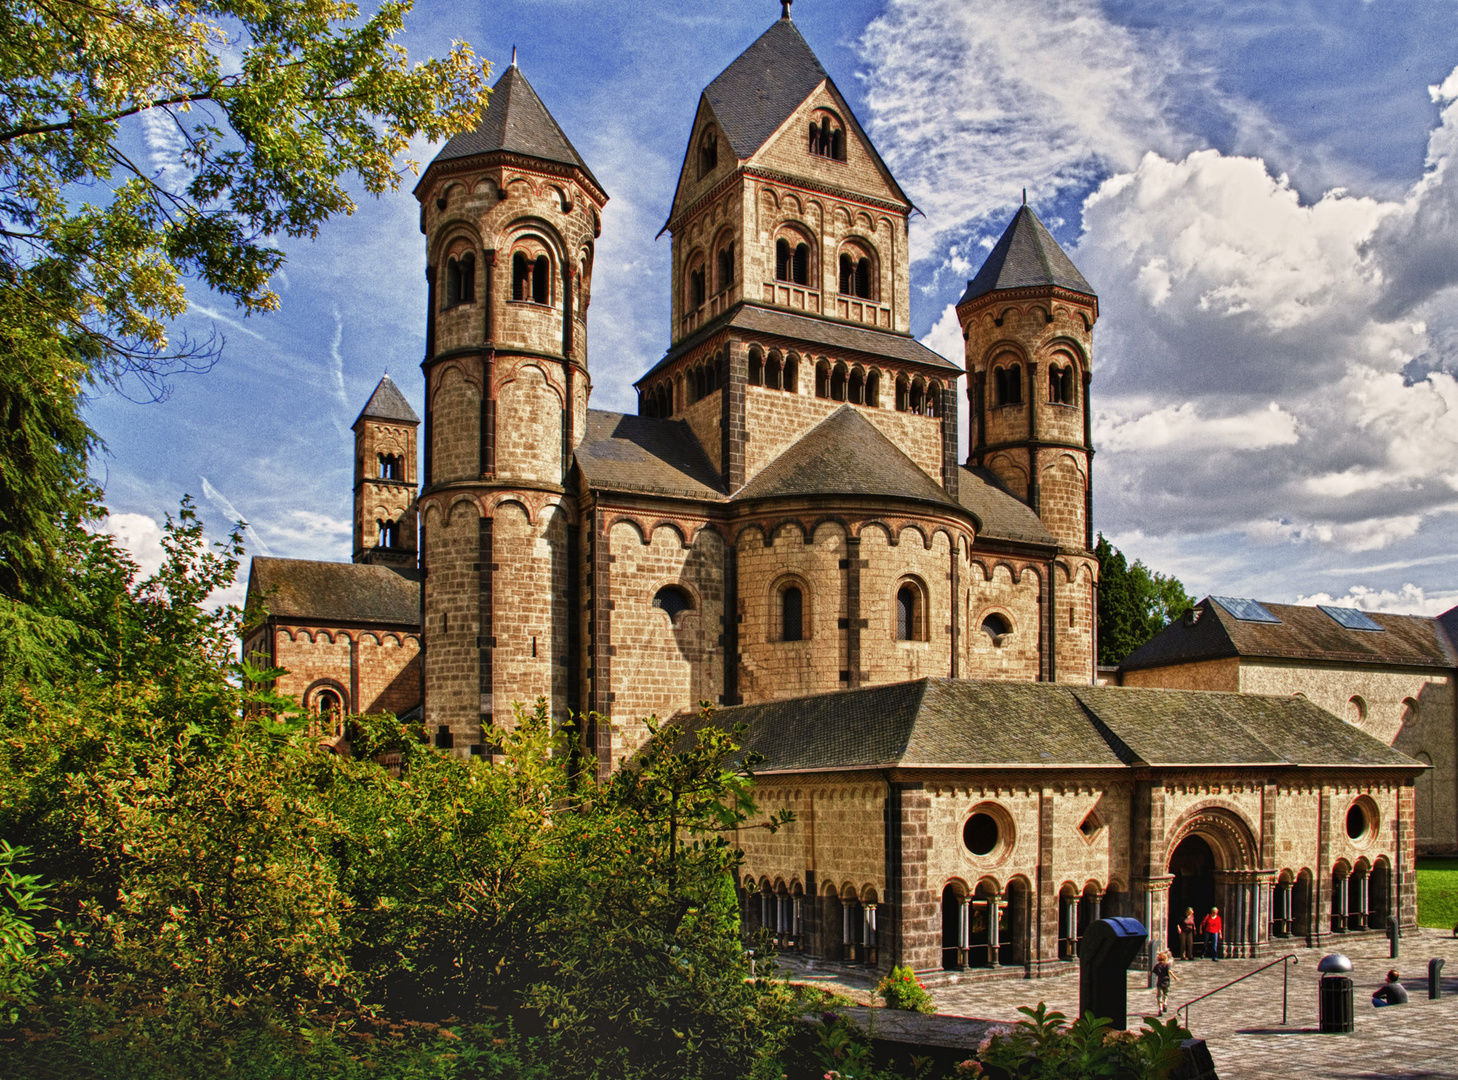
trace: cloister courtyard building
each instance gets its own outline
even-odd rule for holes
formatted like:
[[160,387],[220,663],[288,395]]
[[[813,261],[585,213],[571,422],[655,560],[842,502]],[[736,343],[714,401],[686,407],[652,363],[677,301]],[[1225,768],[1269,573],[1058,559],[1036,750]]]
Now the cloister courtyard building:
[[[383,379],[356,423],[354,563],[255,559],[248,592],[256,613],[244,646],[291,670],[279,687],[326,715],[382,709],[420,717],[441,752],[487,758],[514,705],[545,697],[556,715],[584,714],[589,753],[606,776],[642,745],[645,716],[692,715],[702,700],[721,707],[715,722],[749,722],[765,810],[793,807],[797,821],[777,834],[743,832],[745,918],[769,926],[785,945],[832,958],[919,967],[1004,964],[1037,975],[1068,961],[1088,920],[1115,911],[1164,921],[1182,903],[1222,904],[1237,952],[1264,949],[1272,935],[1378,932],[1390,911],[1413,924],[1414,781],[1425,769],[1382,736],[1297,697],[1095,686],[1098,564],[1092,550],[1091,361],[1099,298],[1029,206],[1020,206],[956,307],[966,345],[958,365],[911,337],[907,198],[820,62],[786,13],[700,93],[664,229],[671,238],[671,325],[664,353],[639,364],[636,415],[592,409],[588,346],[594,258],[608,196],[515,62],[501,77],[479,126],[447,142],[417,185],[429,296],[422,417]],[[959,461],[958,384],[965,378],[970,454]]]

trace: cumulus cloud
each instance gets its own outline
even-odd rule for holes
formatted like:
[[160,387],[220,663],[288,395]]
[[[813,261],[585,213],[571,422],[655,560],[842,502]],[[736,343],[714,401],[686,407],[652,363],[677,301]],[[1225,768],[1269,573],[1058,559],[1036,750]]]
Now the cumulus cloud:
[[1295,602],[1304,605],[1324,605],[1356,608],[1367,611],[1436,616],[1458,605],[1458,591],[1429,593],[1419,586],[1407,582],[1398,589],[1375,589],[1360,585],[1352,585],[1345,595],[1333,595],[1325,592],[1299,596]]
[[1257,450],[1272,446],[1293,444],[1298,441],[1295,417],[1273,402],[1263,409],[1222,417],[1201,417],[1196,404],[1188,402],[1142,412],[1128,417],[1106,412],[1099,413],[1095,427],[1096,443],[1102,450],[1114,452],[1157,449],[1175,444],[1187,444],[1203,449]]
[[112,535],[120,546],[129,554],[139,567],[141,578],[149,577],[161,567],[165,557],[161,543],[164,533],[160,524],[147,515],[136,513],[109,514],[99,525],[99,531]]

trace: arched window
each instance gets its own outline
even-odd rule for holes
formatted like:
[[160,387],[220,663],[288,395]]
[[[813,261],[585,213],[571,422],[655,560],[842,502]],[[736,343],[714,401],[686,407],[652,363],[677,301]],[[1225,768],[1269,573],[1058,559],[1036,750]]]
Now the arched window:
[[939,382],[933,381],[926,386],[923,414],[930,417],[936,417],[940,415],[941,410],[942,388]]
[[706,297],[705,275],[703,267],[694,267],[689,274],[689,299],[688,307],[690,311],[695,311],[704,304]]
[[397,547],[398,539],[398,523],[391,521],[378,522],[378,541],[377,546],[381,548],[390,549]]
[[897,380],[895,390],[895,411],[906,412],[910,410],[910,383],[906,376],[902,375]]
[[780,281],[790,281],[792,270],[792,250],[788,240],[781,238],[776,241],[776,263],[775,278]]
[[843,363],[838,363],[832,373],[830,383],[830,399],[837,401],[846,401],[847,374],[846,368]]
[[1049,403],[1069,405],[1076,405],[1073,372],[1072,366],[1049,365]]
[[827,362],[821,360],[816,367],[816,382],[815,397],[823,399],[830,398],[830,369]]
[[789,585],[782,589],[780,594],[781,610],[781,640],[786,641],[800,641],[803,637],[803,593],[798,585]]
[[667,614],[671,622],[675,621],[682,612],[692,610],[693,605],[691,596],[685,589],[672,585],[666,585],[659,589],[653,599],[653,606],[662,610]]
[[717,258],[717,291],[723,292],[734,284],[734,245],[731,241],[727,246],[719,250]]
[[1022,404],[1022,382],[1021,365],[1012,364],[1005,367],[998,367],[994,373],[994,406]]
[[847,399],[851,404],[865,405],[865,378],[863,370],[857,367],[850,372],[847,389]]
[[537,256],[533,264],[532,277],[532,301],[541,304],[548,304],[550,300],[549,271],[550,266],[548,257],[544,254]]
[[813,118],[809,126],[808,151],[814,155],[841,161],[845,161],[845,143],[844,130],[838,118],[827,112],[822,111]]
[[458,261],[458,269],[459,286],[456,303],[473,303],[475,299],[474,291],[475,271],[475,258],[473,252],[465,252]]
[[989,614],[982,622],[981,629],[989,638],[994,646],[1000,646],[1006,636],[1012,632],[1012,628],[1005,616],[995,612]]
[[399,480],[403,479],[402,472],[402,459],[394,455],[379,454],[378,459],[378,479]]
[[748,384],[754,386],[764,385],[764,365],[759,351],[755,349],[750,351],[748,363]]
[[924,412],[925,404],[925,383],[918,377],[910,386],[908,401],[908,411],[919,416]]
[[314,700],[314,713],[323,716],[341,717],[343,712],[342,700],[337,692],[331,689],[325,688],[316,692]]
[[810,250],[808,244],[801,242],[794,248],[792,260],[792,278],[794,283],[800,285],[807,285],[809,281],[809,272]]
[[783,388],[782,383],[782,364],[778,353],[771,353],[765,367],[765,385],[770,389],[778,390]]
[[788,392],[797,392],[798,359],[792,354],[785,360],[781,382],[781,388]]
[[865,390],[865,404],[869,407],[879,407],[879,392],[880,372],[872,369],[867,376]]
[[839,290],[841,294],[866,299],[872,299],[872,268],[870,258],[853,249],[841,253],[839,261]]
[[718,162],[718,140],[717,131],[711,126],[705,130],[700,140],[699,153],[699,176],[701,177],[716,169]]
[[896,595],[896,639],[902,641],[924,640],[924,616],[921,590],[913,583],[908,581],[901,584]]
[[658,394],[658,415],[665,418],[670,417],[673,413],[673,397],[671,388],[666,384],[659,387]]

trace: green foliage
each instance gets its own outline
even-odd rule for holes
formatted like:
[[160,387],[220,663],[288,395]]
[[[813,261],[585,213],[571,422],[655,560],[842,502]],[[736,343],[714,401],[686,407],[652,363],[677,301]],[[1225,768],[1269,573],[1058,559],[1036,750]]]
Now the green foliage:
[[922,1013],[934,1013],[936,1009],[931,995],[915,976],[911,968],[906,966],[897,966],[877,984],[876,993],[882,997],[887,1008],[906,1010]]
[[32,921],[46,906],[42,897],[44,887],[37,875],[21,875],[18,870],[27,851],[0,840],[0,1017],[12,1024],[18,1021],[21,1006],[32,1004],[35,1000],[34,987],[42,968],[36,961],[36,933]]
[[1095,548],[1100,567],[1098,607],[1098,664],[1115,666],[1169,623],[1181,617],[1194,606],[1179,579],[1153,572],[1137,559],[1131,567],[1122,552],[1110,544],[1100,533]]
[[[15,994],[21,1029],[0,1035],[0,1075],[20,1077],[359,1075],[356,1057],[405,1076],[535,1076],[510,1062],[551,1061],[554,1077],[729,1078],[769,1073],[798,1016],[790,990],[748,972],[732,879],[741,855],[726,837],[758,816],[737,737],[704,715],[688,725],[649,721],[650,740],[633,765],[603,783],[580,765],[576,723],[554,724],[543,701],[501,733],[495,762],[443,756],[391,716],[349,718],[354,758],[321,752],[297,709],[268,688],[276,672],[229,656],[241,616],[235,608],[207,610],[207,597],[237,574],[238,537],[210,552],[189,503],[168,524],[163,567],[145,579],[110,537],[68,532],[70,602],[51,611],[12,604],[19,640],[0,642],[0,652],[30,659],[0,668],[0,836],[29,849],[27,868],[47,882],[44,925],[31,908],[12,936],[40,982],[34,1001]],[[780,812],[758,827],[775,829],[790,818]]]
[[1140,1032],[1109,1030],[1109,1020],[1086,1014],[1069,1025],[1066,1016],[1039,1003],[1036,1008],[1019,1007],[1024,1018],[1010,1027],[995,1028],[979,1047],[977,1059],[959,1065],[959,1075],[984,1076],[992,1080],[1087,1080],[1104,1077],[1120,1080],[1167,1080],[1183,1060],[1182,1041],[1191,1037],[1173,1018],[1166,1023],[1149,1016]]
[[[397,43],[410,3],[390,0],[362,19],[356,6],[339,0],[208,0],[178,4],[154,0],[61,0],[48,4],[0,0],[0,451],[0,595],[30,597],[57,584],[55,568],[68,522],[95,512],[95,494],[85,485],[86,459],[96,440],[77,411],[80,395],[98,380],[160,394],[168,372],[205,365],[216,352],[213,342],[168,341],[167,324],[187,309],[182,279],[189,275],[249,313],[277,308],[268,282],[285,260],[276,237],[313,238],[324,220],[355,208],[343,185],[352,176],[375,195],[396,188],[409,162],[399,159],[413,137],[436,141],[471,126],[486,102],[485,69],[459,41],[447,57],[411,65]],[[181,146],[179,160],[156,172],[129,154],[145,126],[162,129]]]

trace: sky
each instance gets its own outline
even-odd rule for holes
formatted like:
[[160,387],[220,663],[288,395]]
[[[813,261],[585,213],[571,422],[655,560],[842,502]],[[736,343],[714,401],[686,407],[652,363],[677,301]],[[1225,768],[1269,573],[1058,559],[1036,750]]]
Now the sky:
[[[1237,0],[1219,5],[1178,0],[798,0],[792,16],[920,212],[912,221],[912,332],[932,348],[963,363],[953,304],[1013,214],[1023,192],[1100,296],[1101,316],[1094,332],[1094,526],[1130,557],[1181,579],[1189,591],[1435,615],[1458,603],[1458,25],[1452,0]],[[358,193],[356,214],[329,222],[315,242],[285,242],[279,312],[248,318],[198,288],[176,330],[226,339],[212,371],[170,379],[166,401],[108,391],[89,402],[88,417],[107,444],[93,471],[105,486],[110,528],[151,567],[162,518],[190,493],[214,534],[244,518],[250,553],[337,560],[350,558],[352,422],[386,370],[421,414],[425,316],[424,243],[410,177],[380,200]],[[669,340],[669,237],[654,238],[665,220],[700,90],[780,15],[777,0],[606,3],[583,0],[503,0],[469,6],[418,0],[403,41],[414,58],[438,55],[463,38],[501,74],[517,46],[520,67],[609,193],[588,319],[593,408],[636,411],[631,383],[663,355]],[[164,128],[140,125],[135,133],[161,174],[177,167]],[[436,148],[420,144],[411,155],[424,165]]]

